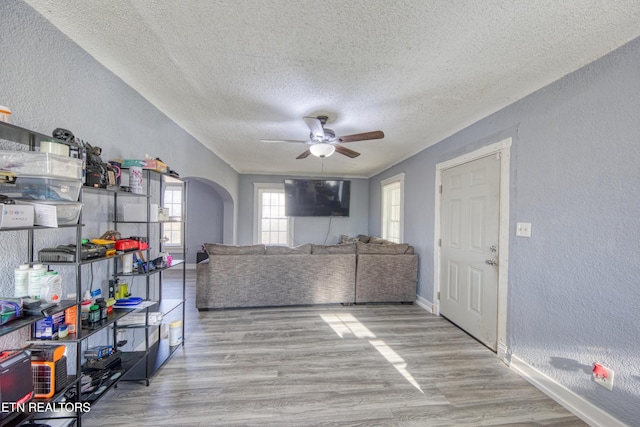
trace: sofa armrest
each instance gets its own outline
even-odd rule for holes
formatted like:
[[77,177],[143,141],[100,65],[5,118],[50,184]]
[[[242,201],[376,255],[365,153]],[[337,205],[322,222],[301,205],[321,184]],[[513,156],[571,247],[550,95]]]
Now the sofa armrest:
[[209,296],[209,259],[197,263],[196,268],[196,308],[200,309],[207,308],[207,303]]
[[418,266],[418,256],[414,254],[400,254],[396,255],[380,254],[357,254],[356,288],[356,303],[377,302],[414,302],[416,298],[416,293]]

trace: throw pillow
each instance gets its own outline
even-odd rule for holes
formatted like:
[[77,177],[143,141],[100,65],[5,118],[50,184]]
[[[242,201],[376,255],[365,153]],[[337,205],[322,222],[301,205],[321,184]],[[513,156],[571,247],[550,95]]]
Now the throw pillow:
[[359,237],[350,237],[346,235],[340,235],[339,245],[340,244],[355,243],[360,240],[357,238]]
[[409,244],[374,244],[370,243],[368,244],[360,242],[357,245],[357,250],[358,254],[386,254],[390,255],[401,254],[405,254],[409,248]]
[[268,255],[296,254],[310,254],[312,245],[309,243],[294,247],[283,246],[273,245],[267,245],[266,247],[265,254]]
[[320,245],[312,244],[312,254],[356,254],[356,243],[346,243],[348,244],[324,245]]
[[265,253],[265,245],[243,245],[239,246],[220,244],[204,244],[205,248],[210,255],[261,255]]

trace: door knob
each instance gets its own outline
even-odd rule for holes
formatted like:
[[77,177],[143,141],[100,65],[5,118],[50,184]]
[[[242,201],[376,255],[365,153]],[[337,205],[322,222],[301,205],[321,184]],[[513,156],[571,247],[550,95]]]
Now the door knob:
[[496,253],[497,251],[497,246],[495,245],[493,245],[489,248],[492,253]]
[[498,262],[496,260],[492,259],[490,260],[485,260],[485,263],[489,265],[496,266],[498,265]]

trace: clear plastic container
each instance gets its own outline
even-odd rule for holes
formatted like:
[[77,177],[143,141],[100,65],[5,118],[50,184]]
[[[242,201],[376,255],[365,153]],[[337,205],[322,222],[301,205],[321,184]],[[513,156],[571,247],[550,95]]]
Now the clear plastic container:
[[56,207],[57,225],[70,225],[77,224],[78,222],[82,206],[82,202],[68,202],[60,201],[40,200],[36,201],[24,200],[16,200],[16,203],[21,204],[33,204],[34,208],[35,218],[34,223],[37,225],[47,225],[39,221],[39,212],[38,205],[53,205]]
[[44,276],[47,271],[47,267],[41,264],[34,264],[31,270],[29,270],[28,283],[29,296],[34,299],[40,299],[41,289],[42,283],[44,280]]
[[48,271],[43,274],[41,279],[40,298],[44,301],[50,303],[59,303],[61,299],[62,291],[62,280],[58,272],[54,271]]
[[16,268],[14,273],[15,281],[15,286],[14,297],[23,297],[29,295],[29,278],[30,264],[23,264]]
[[77,201],[82,187],[82,182],[77,180],[69,180],[41,177],[36,177],[18,176],[14,184],[0,183],[0,193],[10,198],[15,199],[51,200],[68,201]]
[[33,175],[82,180],[82,160],[75,158],[57,155],[45,152],[23,151],[0,151],[0,170],[13,172],[19,175]]

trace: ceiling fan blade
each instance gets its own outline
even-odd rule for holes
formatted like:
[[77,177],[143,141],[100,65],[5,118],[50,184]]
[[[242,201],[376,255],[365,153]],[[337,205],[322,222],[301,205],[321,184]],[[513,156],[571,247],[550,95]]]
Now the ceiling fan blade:
[[265,143],[306,143],[309,141],[301,140],[292,140],[272,139],[261,139],[260,142]]
[[317,138],[317,140],[322,141],[325,139],[325,134],[322,123],[318,118],[312,117],[304,117],[304,120],[311,132],[311,134]]
[[340,142],[351,142],[367,140],[380,139],[384,138],[384,132],[379,130],[378,131],[374,131],[344,136],[338,138]]
[[354,158],[360,155],[360,153],[337,144],[335,146],[334,144],[335,150],[335,151],[348,157],[353,158]]
[[308,149],[306,150],[298,156],[297,155],[296,159],[303,159],[307,157],[311,154],[311,151]]

